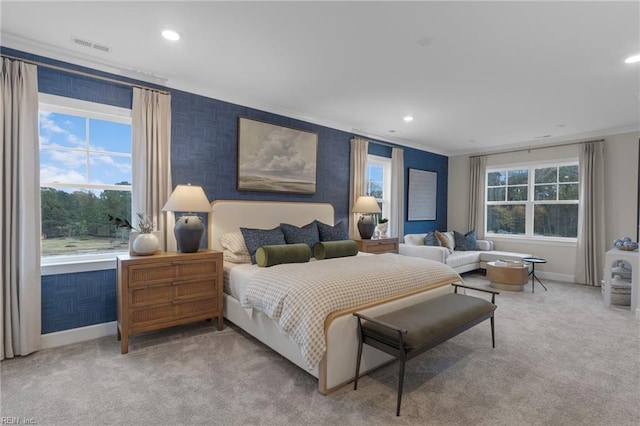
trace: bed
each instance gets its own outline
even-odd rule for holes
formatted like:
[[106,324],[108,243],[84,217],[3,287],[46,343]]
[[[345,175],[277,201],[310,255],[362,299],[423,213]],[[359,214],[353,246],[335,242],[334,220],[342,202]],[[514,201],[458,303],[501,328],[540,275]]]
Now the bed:
[[[338,389],[353,380],[357,347],[357,322],[352,313],[356,311],[375,316],[429,299],[452,291],[450,283],[462,281],[457,273],[444,265],[426,260],[390,254],[380,255],[368,255],[362,253],[348,261],[369,265],[373,259],[377,259],[376,264],[386,264],[388,268],[399,262],[410,262],[421,269],[420,277],[424,276],[425,283],[420,283],[392,294],[388,292],[374,300],[341,306],[314,323],[314,327],[321,329],[323,337],[322,355],[312,358],[320,362],[310,363],[310,354],[301,350],[300,339],[288,333],[282,325],[267,315],[268,309],[247,309],[247,300],[230,290],[229,283],[264,274],[273,277],[277,268],[260,268],[256,265],[241,265],[225,262],[224,317],[318,379],[319,393],[326,394]],[[219,237],[232,232],[237,232],[240,227],[267,229],[286,223],[302,227],[315,219],[329,225],[334,225],[334,210],[332,205],[325,203],[313,203],[219,200],[213,202],[209,222],[208,239],[210,249],[223,250]],[[365,345],[361,366],[361,373],[374,369],[393,360],[391,356]],[[291,267],[298,268],[318,268],[319,262],[328,262],[321,265],[335,265],[328,260],[309,262],[308,266],[301,264]],[[437,279],[429,283],[430,268],[438,269]],[[330,261],[343,262],[341,258]],[[384,275],[385,271],[380,270],[379,274]],[[421,277],[414,281],[423,281]]]

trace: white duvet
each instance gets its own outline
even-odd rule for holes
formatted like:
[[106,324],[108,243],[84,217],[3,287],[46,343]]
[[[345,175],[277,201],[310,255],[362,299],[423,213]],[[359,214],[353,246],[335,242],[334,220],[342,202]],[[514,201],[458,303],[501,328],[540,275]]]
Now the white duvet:
[[461,280],[459,275],[451,268],[441,263],[423,259],[392,254],[382,254],[373,256],[355,256],[296,264],[287,264],[264,268],[255,266],[235,267],[228,271],[228,287],[245,308],[259,309],[264,312],[280,326],[299,346],[302,354],[311,369],[321,361],[326,349],[324,330],[325,320],[329,314],[386,298],[429,289]]

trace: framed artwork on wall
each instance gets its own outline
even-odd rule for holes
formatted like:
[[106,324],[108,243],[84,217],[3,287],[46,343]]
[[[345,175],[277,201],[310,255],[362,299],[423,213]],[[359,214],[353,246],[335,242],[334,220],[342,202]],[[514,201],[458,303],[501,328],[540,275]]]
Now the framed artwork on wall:
[[238,165],[237,190],[296,193],[301,194],[312,194],[316,192],[316,168],[318,141],[317,133],[269,123],[244,117],[238,117]]
[[437,194],[437,172],[426,171],[417,169],[409,169],[408,206],[408,221],[427,220],[436,220]]

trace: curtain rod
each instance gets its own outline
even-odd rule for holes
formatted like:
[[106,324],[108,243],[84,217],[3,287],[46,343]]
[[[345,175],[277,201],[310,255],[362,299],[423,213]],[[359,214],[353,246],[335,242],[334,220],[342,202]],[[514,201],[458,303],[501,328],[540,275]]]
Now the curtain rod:
[[543,149],[553,148],[567,146],[575,145],[579,145],[592,142],[603,142],[605,139],[598,139],[596,140],[566,143],[555,145],[540,146],[528,148],[519,149],[508,151],[500,151],[483,154],[473,155],[468,158],[475,158],[484,156],[493,155],[507,154],[534,150]]
[[13,56],[2,53],[1,56],[6,58],[20,61],[31,64],[48,68],[73,74],[101,80],[126,86],[148,90],[164,94],[170,94],[169,91],[154,88],[111,78],[71,69],[66,68],[59,66]]
[[363,137],[359,136],[352,136],[352,138],[350,139],[357,138],[362,139],[367,141],[368,142],[379,145],[386,146],[393,148],[403,148],[403,146],[396,144],[375,140],[373,141],[368,138]]

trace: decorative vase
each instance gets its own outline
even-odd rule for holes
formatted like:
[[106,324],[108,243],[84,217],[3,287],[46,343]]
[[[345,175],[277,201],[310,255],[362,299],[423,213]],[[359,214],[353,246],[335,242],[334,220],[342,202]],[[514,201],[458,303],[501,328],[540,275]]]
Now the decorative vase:
[[386,223],[379,223],[377,226],[379,233],[380,238],[387,238],[388,226],[388,222],[384,222]]
[[137,255],[143,255],[141,256],[151,255],[157,251],[161,250],[161,245],[160,241],[157,236],[152,233],[140,233],[133,241],[132,246],[133,252]]

